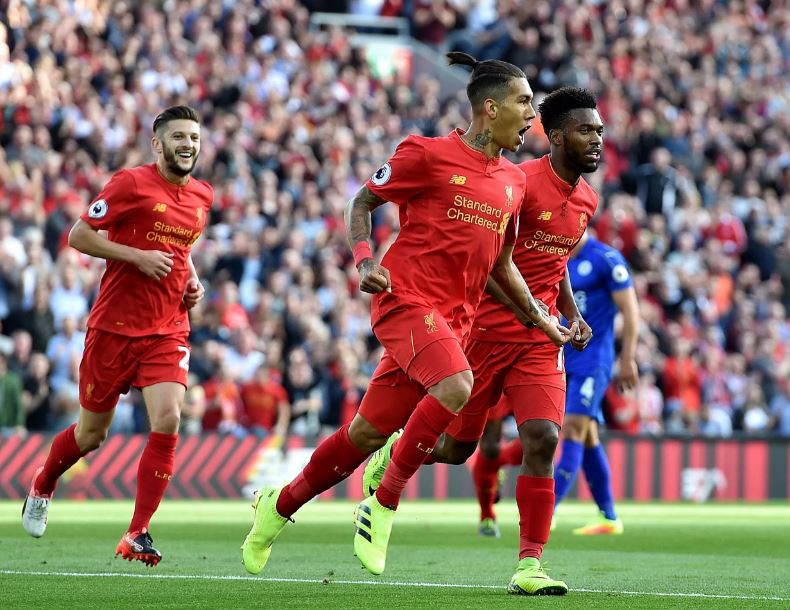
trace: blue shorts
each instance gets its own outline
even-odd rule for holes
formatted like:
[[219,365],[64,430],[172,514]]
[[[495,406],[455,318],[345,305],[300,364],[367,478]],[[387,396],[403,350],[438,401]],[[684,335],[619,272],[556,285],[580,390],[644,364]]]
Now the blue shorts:
[[601,407],[604,396],[610,380],[610,372],[603,368],[597,368],[586,374],[572,373],[566,373],[567,389],[565,415],[578,415],[590,417],[600,423],[604,423],[603,413]]

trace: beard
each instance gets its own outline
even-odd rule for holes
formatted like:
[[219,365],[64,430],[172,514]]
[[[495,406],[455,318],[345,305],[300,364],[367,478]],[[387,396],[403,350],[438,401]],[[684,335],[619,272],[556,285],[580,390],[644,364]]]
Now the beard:
[[163,154],[165,162],[169,171],[178,176],[183,177],[191,174],[197,161],[197,155],[193,156],[189,161],[190,161],[188,168],[181,164],[187,161],[178,157],[174,148],[168,148],[164,147]]

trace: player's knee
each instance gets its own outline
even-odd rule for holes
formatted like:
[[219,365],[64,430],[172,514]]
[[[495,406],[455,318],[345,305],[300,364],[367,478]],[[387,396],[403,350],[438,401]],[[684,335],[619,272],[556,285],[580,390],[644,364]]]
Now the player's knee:
[[457,443],[453,445],[452,449],[447,456],[447,463],[457,465],[464,464],[474,452],[476,444],[474,443]]
[[429,392],[444,406],[454,412],[459,412],[468,401],[471,395],[473,384],[473,376],[471,371],[463,371],[444,379],[430,389]]
[[372,454],[383,446],[386,442],[388,438],[370,424],[357,417],[352,422],[348,430],[349,439],[354,446],[362,452],[368,454]]
[[498,439],[484,437],[481,438],[479,445],[481,455],[487,459],[495,459],[499,456],[500,450],[500,444]]
[[536,462],[550,462],[553,458],[559,439],[559,430],[557,425],[552,422],[545,420],[535,420],[522,427],[520,434],[524,451],[524,457],[525,461]]
[[569,415],[564,422],[563,431],[564,438],[576,441],[577,442],[584,442],[588,434],[589,424],[590,422],[589,418],[582,416]]
[[78,447],[83,453],[92,451],[100,447],[108,435],[108,431],[105,429],[80,429],[79,426],[75,429],[74,437]]
[[178,409],[170,409],[151,418],[151,431],[164,434],[177,434],[179,429],[180,421],[180,414]]

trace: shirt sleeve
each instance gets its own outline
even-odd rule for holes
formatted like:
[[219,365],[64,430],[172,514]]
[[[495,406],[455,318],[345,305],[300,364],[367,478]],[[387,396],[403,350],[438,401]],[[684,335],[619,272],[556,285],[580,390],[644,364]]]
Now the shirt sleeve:
[[615,250],[604,253],[604,259],[607,264],[605,268],[607,287],[610,292],[616,292],[631,287],[633,284],[631,274],[627,264],[622,255]]
[[407,203],[422,191],[426,185],[426,173],[428,167],[426,151],[422,142],[412,135],[401,142],[392,157],[373,174],[366,184],[367,188],[376,195],[388,201],[401,205]]
[[122,170],[113,175],[95,200],[89,205],[87,210],[81,215],[81,219],[97,230],[108,230],[124,220],[132,210],[135,202],[136,186],[134,179],[130,172]]

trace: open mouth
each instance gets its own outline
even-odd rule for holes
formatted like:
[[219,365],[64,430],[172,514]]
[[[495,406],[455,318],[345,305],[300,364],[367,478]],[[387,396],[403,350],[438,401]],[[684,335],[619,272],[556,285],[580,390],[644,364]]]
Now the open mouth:
[[531,125],[532,124],[528,124],[518,132],[520,143],[523,144],[524,142],[526,132],[530,129]]
[[190,159],[194,156],[193,155],[191,151],[182,151],[178,153],[177,154],[178,157],[184,159]]
[[595,162],[599,161],[601,157],[601,153],[600,149],[595,149],[588,151],[587,154],[586,153],[585,158]]

